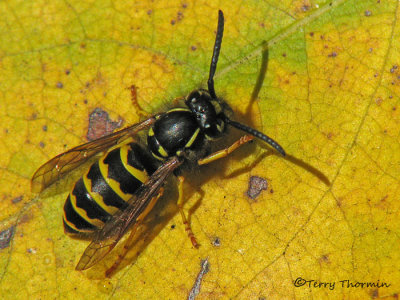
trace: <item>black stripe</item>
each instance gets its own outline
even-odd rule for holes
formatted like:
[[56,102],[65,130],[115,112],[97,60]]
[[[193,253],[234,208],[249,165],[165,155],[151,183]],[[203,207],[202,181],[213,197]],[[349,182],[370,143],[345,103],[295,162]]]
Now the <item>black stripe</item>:
[[95,162],[91,167],[86,177],[91,180],[91,192],[95,192],[99,194],[103,199],[105,205],[115,207],[121,210],[127,208],[127,203],[116,193],[114,191],[107,183],[101,174],[98,162]]
[[[133,176],[124,166],[121,160],[120,155],[120,149],[122,148],[117,148],[107,154],[107,156],[103,159],[104,163],[108,165],[108,178],[113,179],[119,183],[121,189],[125,194],[129,194],[133,195],[136,191],[142,184],[140,180]],[[135,168],[143,171],[144,169],[143,165],[136,161],[137,165]]]
[[151,154],[138,144],[136,143],[131,143],[130,146],[129,144],[130,148],[128,151],[128,164],[133,167],[138,169],[140,166],[140,168],[144,168],[149,175],[151,175],[155,172],[159,165],[159,161],[154,158]]
[[[70,223],[74,224],[77,229],[80,230],[88,230],[93,231],[97,229],[97,227],[89,223],[78,214],[73,207],[71,202],[70,195],[68,195],[67,199],[64,206],[65,217]],[[64,221],[64,227],[65,231],[69,231],[66,225]],[[70,228],[72,227],[67,226]]]
[[158,150],[161,146],[155,135],[151,136],[148,135],[147,138],[147,143],[150,150],[157,156],[164,159],[163,157]]
[[86,211],[89,218],[94,219],[99,219],[104,222],[105,222],[110,218],[110,214],[109,214],[102,208],[95,201],[87,190],[83,182],[83,178],[80,178],[76,183],[72,192],[72,193],[76,198],[76,206]]
[[74,229],[68,225],[65,221],[66,220],[63,220],[64,230],[65,233],[67,234],[71,234],[75,235],[80,234],[80,232]]

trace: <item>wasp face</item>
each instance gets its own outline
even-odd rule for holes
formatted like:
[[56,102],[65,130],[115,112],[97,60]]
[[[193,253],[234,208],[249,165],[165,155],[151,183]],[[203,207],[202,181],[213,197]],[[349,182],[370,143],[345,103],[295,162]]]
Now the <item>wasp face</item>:
[[205,134],[207,138],[214,139],[220,137],[224,131],[225,127],[223,122],[225,116],[223,112],[220,104],[217,99],[213,99],[208,91],[204,90],[195,90],[189,94],[185,101],[185,103],[195,117],[199,127]]

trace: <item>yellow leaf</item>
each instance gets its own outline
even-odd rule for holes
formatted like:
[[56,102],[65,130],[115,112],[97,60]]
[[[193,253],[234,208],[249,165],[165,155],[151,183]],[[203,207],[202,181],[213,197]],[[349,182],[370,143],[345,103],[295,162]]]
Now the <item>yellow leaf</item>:
[[[198,299],[295,299],[353,299],[395,297],[400,291],[399,251],[400,107],[400,48],[399,1],[378,1],[337,0],[333,1],[203,2],[159,1],[17,1],[0,1],[0,249],[0,293],[4,299],[46,299],[50,298],[185,299],[192,293]],[[185,173],[185,211],[190,211],[192,228],[201,246],[193,250],[174,203],[177,195],[171,179],[166,193],[141,230],[137,244],[112,279],[104,279],[104,266],[114,262],[121,245],[102,263],[83,273],[73,270],[88,242],[69,238],[63,232],[61,215],[64,202],[73,180],[56,184],[52,192],[37,197],[30,193],[30,177],[40,165],[59,153],[86,141],[89,115],[95,111],[107,112],[111,121],[132,124],[139,120],[139,113],[132,105],[130,88],[135,85],[139,104],[149,114],[165,110],[172,105],[174,99],[206,85],[217,23],[217,9],[223,10],[225,17],[224,39],[215,81],[216,92],[230,104],[238,120],[256,128],[277,140],[289,155],[284,159],[260,142],[245,146],[227,158]],[[219,146],[227,145],[240,136],[235,129]],[[253,186],[260,194],[249,198],[249,182],[262,184]]]

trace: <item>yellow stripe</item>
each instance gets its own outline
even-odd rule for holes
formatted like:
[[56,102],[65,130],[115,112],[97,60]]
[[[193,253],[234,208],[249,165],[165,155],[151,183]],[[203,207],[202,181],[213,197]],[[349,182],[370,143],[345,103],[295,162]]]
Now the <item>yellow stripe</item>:
[[177,107],[179,108],[174,108],[168,111],[167,113],[178,111],[189,111],[189,112],[191,111],[187,108],[181,108]]
[[196,139],[199,133],[200,129],[201,128],[197,128],[197,129],[193,134],[191,138],[187,143],[185,146],[185,148],[187,148],[191,147],[194,142]]
[[153,127],[151,127],[148,133],[148,136],[154,136],[154,132]]
[[168,154],[165,150],[160,144],[158,148],[159,149],[157,149],[159,153],[160,153],[162,157],[168,157]]
[[147,173],[145,170],[141,171],[141,170],[135,168],[128,164],[128,150],[131,149],[130,147],[126,145],[127,146],[121,147],[120,154],[121,161],[126,170],[133,176],[143,183],[147,182],[149,178]]
[[108,178],[108,165],[104,163],[104,160],[107,155],[105,155],[98,161],[99,165],[100,171],[102,175],[106,182],[113,191],[121,197],[124,201],[128,201],[132,196],[131,194],[125,194],[120,188],[120,183],[115,180],[111,178]]
[[[163,157],[168,157],[168,154],[162,146],[160,145],[157,150],[158,150],[158,151],[161,155]],[[150,128],[149,133],[148,131],[148,136],[154,136],[154,132],[153,128]],[[158,156],[153,154],[156,158],[160,160],[164,160],[163,158],[159,157]]]
[[84,178],[83,176],[83,181],[86,189],[91,192],[90,193],[90,194],[96,203],[105,211],[111,215],[115,214],[118,210],[118,208],[111,206],[106,205],[102,196],[95,192],[91,191],[91,185],[92,187],[91,180],[87,178],[87,174],[85,174]]
[[[79,215],[89,223],[97,227],[102,227],[104,224],[105,223],[98,219],[93,219],[89,217],[88,217],[87,213],[84,209],[77,207],[76,202],[76,196],[71,193],[70,192],[70,197],[72,206],[73,208],[77,213]],[[79,229],[77,229],[77,231],[82,231]],[[68,224],[69,226],[69,221]],[[75,227],[74,225],[73,227]]]
[[161,157],[160,157],[154,153],[152,152],[153,157],[154,157],[159,160],[164,161],[165,159]]
[[[79,233],[79,232],[84,233],[91,233],[94,231],[90,229],[79,229],[75,226],[76,225],[70,222],[70,221],[66,219],[66,215],[64,211],[63,218],[64,222],[71,228]],[[69,235],[74,235],[74,233],[65,232]]]

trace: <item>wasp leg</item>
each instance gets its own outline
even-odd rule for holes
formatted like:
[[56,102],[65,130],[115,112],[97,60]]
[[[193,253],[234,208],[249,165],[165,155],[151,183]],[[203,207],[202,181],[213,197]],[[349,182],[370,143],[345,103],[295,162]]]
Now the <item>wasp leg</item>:
[[183,189],[184,177],[182,176],[178,176],[179,185],[178,187],[179,197],[177,203],[182,219],[183,223],[185,226],[185,230],[187,233],[191,241],[193,246],[196,248],[200,247],[199,246],[190,226],[189,222],[188,222],[183,210],[183,203],[184,199],[183,194]]
[[136,110],[136,112],[138,116],[143,118],[149,115],[141,106],[138,101],[137,96],[137,88],[135,85],[131,85],[129,88],[129,89],[131,93],[131,100],[132,104]]
[[230,154],[241,146],[254,139],[254,137],[248,135],[244,135],[238,140],[230,146],[227,148],[218,151],[213,153],[206,157],[198,160],[198,164],[201,165],[207,164],[219,159],[223,158]]
[[122,253],[118,255],[117,259],[114,263],[106,272],[106,277],[110,277],[118,267],[121,263],[133,245],[133,240],[138,227],[140,226],[143,220],[150,211],[151,211],[158,200],[163,194],[164,190],[165,189],[161,188],[157,196],[153,197],[146,208],[138,217],[135,224],[132,229],[130,235],[126,241],[123,248],[123,252]]

